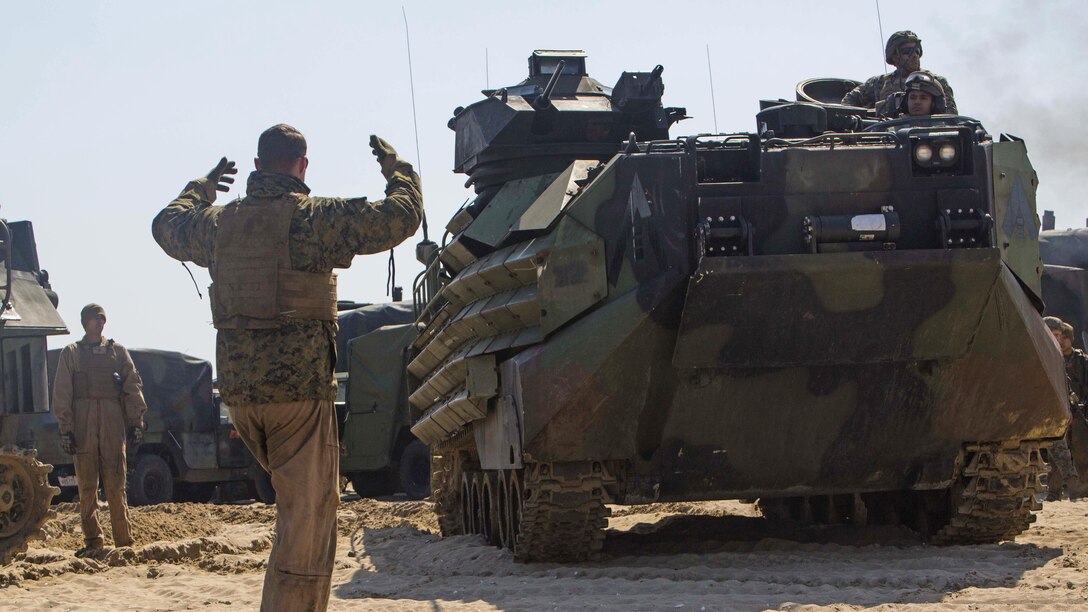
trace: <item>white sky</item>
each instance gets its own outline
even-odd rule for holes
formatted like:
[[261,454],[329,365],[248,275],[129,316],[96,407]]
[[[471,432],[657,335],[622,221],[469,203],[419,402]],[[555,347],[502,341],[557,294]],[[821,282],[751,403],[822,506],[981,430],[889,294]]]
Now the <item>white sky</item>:
[[[0,217],[34,221],[40,259],[60,297],[61,314],[76,332],[80,307],[93,300],[108,309],[107,334],[129,346],[177,350],[214,361],[214,336],[207,301],[199,299],[185,270],[157,247],[150,234],[150,220],[190,179],[205,174],[223,154],[239,162],[241,187],[251,169],[258,133],[275,122],[291,123],[308,137],[310,162],[307,180],[315,195],[382,197],[384,183],[365,143],[372,132],[385,137],[409,160],[416,161],[402,4],[379,2],[71,2],[7,2],[0,27]],[[453,134],[446,126],[454,108],[480,100],[480,89],[517,83],[526,75],[526,57],[535,48],[585,49],[589,74],[611,87],[622,71],[665,66],[665,105],[685,106],[693,118],[674,127],[672,136],[714,131],[706,53],[710,45],[719,131],[752,131],[759,98],[793,97],[797,82],[817,75],[864,79],[884,69],[875,3],[871,0],[603,2],[404,1],[410,27],[425,200],[434,240],[470,191],[463,188],[464,176],[452,174]],[[881,4],[884,37],[899,29],[912,29],[924,39],[923,65],[951,81],[961,113],[981,119],[991,133],[1008,132],[1025,138],[1040,180],[1039,208],[1056,210],[1059,227],[1082,225],[1088,212],[1081,186],[1088,158],[1082,143],[1087,108],[1088,1],[890,2]],[[340,275],[340,298],[384,302],[386,255],[359,258]],[[397,280],[410,296],[411,280],[419,270],[412,251],[421,234],[397,249]],[[191,266],[206,295],[207,271]],[[56,347],[78,336],[53,339]]]

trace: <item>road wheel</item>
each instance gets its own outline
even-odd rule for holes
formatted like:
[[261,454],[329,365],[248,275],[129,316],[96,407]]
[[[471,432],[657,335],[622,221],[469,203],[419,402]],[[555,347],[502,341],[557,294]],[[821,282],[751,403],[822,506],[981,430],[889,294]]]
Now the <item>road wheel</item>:
[[276,492],[272,484],[271,475],[262,468],[258,467],[254,476],[254,487],[256,491],[258,499],[262,502],[268,504],[276,504]]
[[420,500],[430,495],[430,449],[422,442],[418,440],[413,440],[405,448],[401,455],[399,467],[399,476],[401,488],[411,500]]
[[147,505],[163,503],[172,501],[174,489],[173,477],[169,466],[163,458],[154,454],[145,454],[138,457],[136,466],[128,486],[128,492],[129,502],[133,505]]

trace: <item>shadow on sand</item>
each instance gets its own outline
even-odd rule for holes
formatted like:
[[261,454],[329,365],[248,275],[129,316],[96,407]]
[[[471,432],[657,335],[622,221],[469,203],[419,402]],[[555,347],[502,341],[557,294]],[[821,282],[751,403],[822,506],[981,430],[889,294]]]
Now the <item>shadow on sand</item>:
[[929,603],[941,601],[948,593],[972,587],[982,589],[1012,587],[1029,571],[1061,555],[1061,549],[1009,542],[998,545],[934,547],[923,544],[916,534],[904,528],[800,527],[744,516],[670,515],[650,523],[638,523],[625,530],[608,529],[602,559],[582,564],[518,564],[509,552],[487,545],[480,536],[439,537],[410,528],[362,530],[351,537],[361,567],[348,582],[334,587],[335,596],[345,599],[376,597],[403,600],[489,605],[502,609],[658,609],[664,607],[753,610],[792,605],[878,605],[884,603]]

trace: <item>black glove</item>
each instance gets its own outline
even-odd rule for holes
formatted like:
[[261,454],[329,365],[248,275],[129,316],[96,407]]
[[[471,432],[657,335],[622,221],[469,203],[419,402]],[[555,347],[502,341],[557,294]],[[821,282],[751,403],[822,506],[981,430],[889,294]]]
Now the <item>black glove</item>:
[[142,428],[135,426],[129,426],[127,433],[127,442],[129,446],[134,446],[138,445],[142,442],[143,434]]
[[231,175],[237,174],[236,162],[230,161],[224,156],[219,162],[205,177],[206,180],[203,186],[204,196],[208,202],[214,203],[217,195],[217,191],[224,192],[228,192],[235,180]]
[[61,445],[64,452],[70,455],[75,455],[77,448],[74,433],[70,432],[61,435]]

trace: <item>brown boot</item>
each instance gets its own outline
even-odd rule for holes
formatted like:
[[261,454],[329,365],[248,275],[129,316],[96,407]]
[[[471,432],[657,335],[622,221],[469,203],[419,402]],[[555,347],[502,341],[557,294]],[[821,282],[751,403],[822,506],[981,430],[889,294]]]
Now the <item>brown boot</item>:
[[93,555],[96,551],[104,550],[104,543],[102,539],[97,539],[85,543],[85,546],[74,553],[77,558],[81,558],[89,555]]

